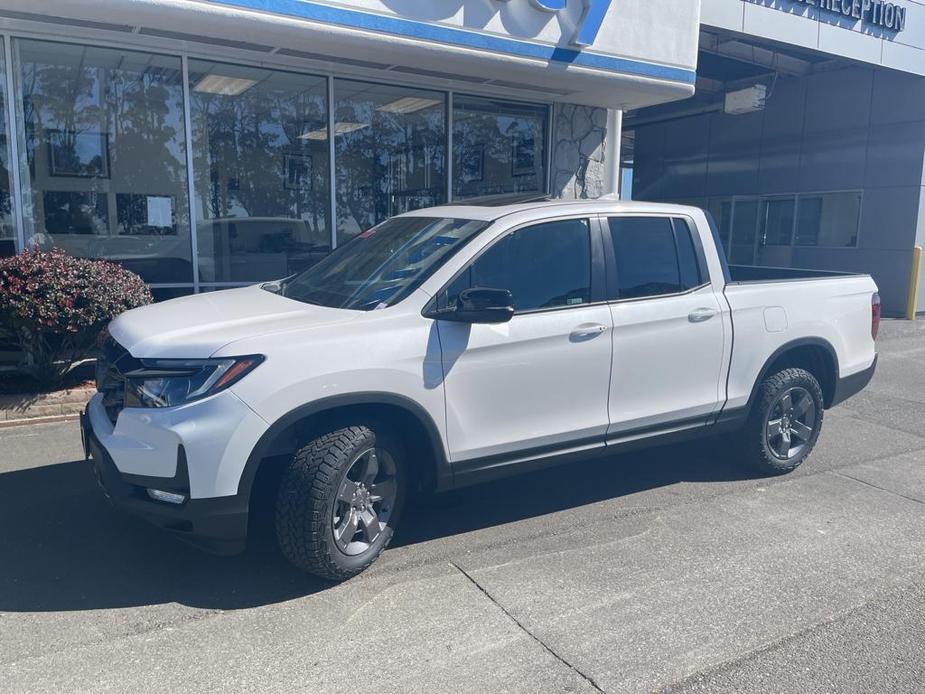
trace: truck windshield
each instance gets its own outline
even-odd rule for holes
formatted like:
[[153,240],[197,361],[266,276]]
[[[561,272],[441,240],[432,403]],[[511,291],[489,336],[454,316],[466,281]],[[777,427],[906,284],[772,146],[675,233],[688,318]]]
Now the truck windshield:
[[426,217],[396,217],[388,220],[356,236],[314,266],[279,285],[279,293],[286,297],[307,303],[330,307],[360,310],[371,310],[396,304],[407,296],[448,259],[478,233],[488,226],[490,222],[462,219]]

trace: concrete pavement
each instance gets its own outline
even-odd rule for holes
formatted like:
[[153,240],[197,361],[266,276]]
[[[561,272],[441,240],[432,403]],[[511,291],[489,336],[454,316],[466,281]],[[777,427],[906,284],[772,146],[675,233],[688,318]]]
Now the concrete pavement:
[[421,500],[409,508],[394,545],[371,570],[351,582],[334,587],[292,571],[268,545],[236,558],[212,558],[109,509],[81,463],[75,425],[42,425],[0,431],[0,685],[4,692],[238,691],[303,692],[632,692],[658,690],[693,692],[921,691],[925,686],[925,592],[920,585],[925,568],[925,325],[885,322],[878,375],[865,393],[828,413],[818,448],[802,468],[786,477],[759,480],[742,469],[722,441],[709,441],[582,463]]

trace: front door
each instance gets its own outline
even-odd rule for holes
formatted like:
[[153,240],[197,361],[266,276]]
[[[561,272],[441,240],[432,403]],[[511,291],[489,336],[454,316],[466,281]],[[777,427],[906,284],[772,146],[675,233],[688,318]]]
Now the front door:
[[468,266],[445,290],[447,305],[452,305],[459,292],[470,287],[485,287],[511,290],[516,312],[510,323],[495,325],[437,322],[443,362],[447,412],[447,433],[451,462],[462,465],[503,464],[506,457],[580,447],[602,442],[608,425],[607,407],[611,356],[611,314],[604,299],[602,250],[598,225],[586,219],[564,219],[520,228],[500,238]]
[[711,285],[703,254],[686,220],[654,216],[610,217],[608,224],[612,246],[614,277],[609,288],[614,326],[613,343],[613,363],[610,402],[610,439],[658,429],[699,425],[722,404],[722,375],[726,339],[721,304]]

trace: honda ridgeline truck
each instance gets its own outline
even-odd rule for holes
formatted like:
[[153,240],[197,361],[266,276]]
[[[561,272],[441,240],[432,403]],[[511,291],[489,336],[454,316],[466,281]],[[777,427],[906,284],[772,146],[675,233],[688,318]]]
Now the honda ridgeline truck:
[[408,491],[448,489],[590,455],[714,434],[728,435],[742,461],[772,475],[793,470],[807,458],[819,437],[824,411],[863,389],[874,373],[880,307],[876,284],[866,275],[728,266],[716,229],[704,211],[692,207],[612,201],[547,201],[518,204],[447,206],[401,214],[357,236],[309,269],[286,280],[181,298],[129,311],[109,324],[98,365],[98,389],[81,420],[84,443],[98,479],[114,504],[213,551],[228,553],[244,549],[257,486],[269,485],[276,535],[283,554],[299,568],[332,579],[347,579],[368,567],[390,542]]

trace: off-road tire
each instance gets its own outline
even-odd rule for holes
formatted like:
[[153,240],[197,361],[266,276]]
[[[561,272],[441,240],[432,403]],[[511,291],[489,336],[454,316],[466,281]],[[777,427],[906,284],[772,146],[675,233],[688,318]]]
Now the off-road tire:
[[[738,434],[738,449],[743,462],[757,472],[768,475],[778,475],[785,474],[799,467],[811,453],[816,443],[822,427],[824,406],[823,392],[816,378],[809,372],[800,368],[788,368],[766,376],[759,387],[745,427]],[[770,411],[778,401],[781,395],[792,388],[803,388],[810,394],[814,403],[816,420],[810,438],[799,453],[790,459],[784,460],[774,454],[769,444],[766,432]]]
[[[398,441],[394,440],[383,430],[364,425],[356,425],[337,429],[316,438],[297,450],[282,476],[275,507],[275,523],[277,540],[282,553],[297,568],[331,581],[344,581],[362,572],[374,562],[390,542],[402,505],[406,483],[403,449]],[[372,446],[389,451],[397,467],[397,497],[389,524],[368,550],[357,556],[343,553],[335,541],[332,520],[334,505],[340,484],[358,454]]]

